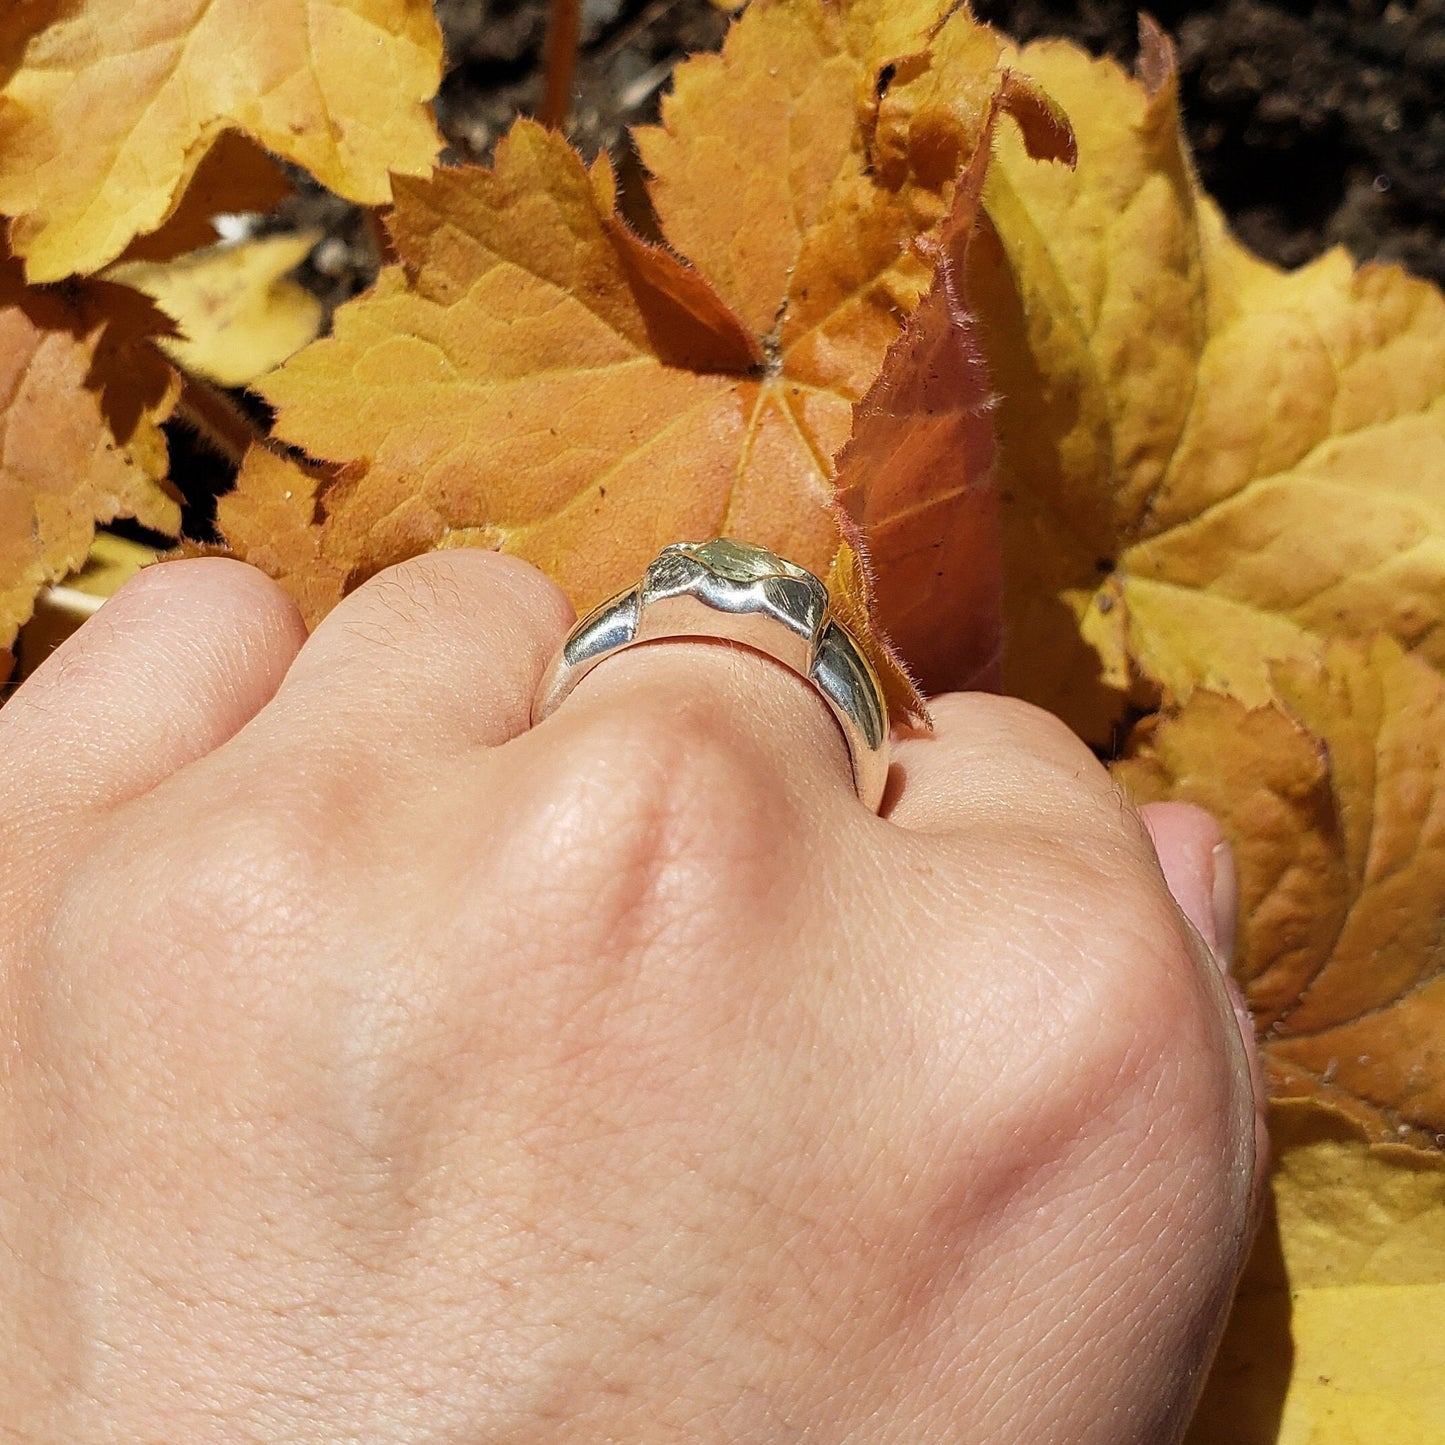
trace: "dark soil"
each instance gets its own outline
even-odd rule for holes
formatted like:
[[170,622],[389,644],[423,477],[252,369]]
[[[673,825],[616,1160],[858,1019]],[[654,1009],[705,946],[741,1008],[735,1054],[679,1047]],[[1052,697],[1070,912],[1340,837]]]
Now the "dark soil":
[[[1401,262],[1413,271],[1445,285],[1445,0],[1381,3],[1376,0],[1229,1],[1220,5],[1158,0],[1151,12],[1176,40],[1185,118],[1204,186],[1225,208],[1239,237],[1260,253],[1285,266],[1297,266],[1333,244],[1344,244],[1358,258]],[[1136,49],[1136,7],[1116,0],[1066,4],[1051,0],[976,0],[976,14],[1023,39],[1058,33],[1131,63]]]

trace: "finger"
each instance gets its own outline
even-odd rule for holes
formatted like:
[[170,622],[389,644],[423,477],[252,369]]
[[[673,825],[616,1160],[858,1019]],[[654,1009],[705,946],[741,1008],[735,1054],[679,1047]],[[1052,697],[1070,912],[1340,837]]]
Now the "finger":
[[936,730],[896,740],[888,792],[884,802],[884,815],[900,826],[927,832],[953,832],[985,817],[1048,818],[1068,797],[1113,805],[1114,789],[1107,773],[1085,744],[1056,717],[1021,700],[985,693],[953,693],[930,701]]
[[1257,1219],[1262,1207],[1268,1159],[1267,1095],[1253,1021],[1238,983],[1231,974],[1238,913],[1238,883],[1233,854],[1217,821],[1207,811],[1184,803],[1166,802],[1143,805],[1139,813],[1154,843],[1163,876],[1176,902],[1207,944],[1218,964],[1245,1047],[1255,1105],[1255,1144],[1252,1210]]
[[563,592],[532,565],[518,559],[477,549],[458,549],[419,556],[386,569],[347,597],[323,619],[300,653],[255,732],[256,745],[324,739],[329,752],[348,749],[374,755],[403,746],[415,752],[450,753],[502,742],[529,727],[532,698],[542,673],[574,618]]
[[231,559],[203,558],[157,564],[128,582],[42,664],[0,712],[0,795],[6,798],[6,823],[29,830],[60,823],[79,810],[101,810],[145,793],[190,762],[218,748],[257,714],[275,693],[305,637],[305,627],[293,603],[277,584],[253,567]]
[[541,747],[559,743],[593,751],[615,745],[606,739],[633,734],[661,745],[681,739],[691,748],[720,750],[734,759],[739,787],[749,778],[762,787],[782,790],[808,813],[840,803],[858,810],[851,763],[842,730],[816,688],[782,663],[742,645],[719,640],[669,638],[629,648],[607,659],[581,680],[559,709],[532,731]]
[[1176,901],[1225,969],[1232,960],[1237,911],[1237,887],[1232,854],[1217,822],[1207,811],[1184,803],[1166,802],[1145,805],[1139,812],[1152,839],[1165,879]]

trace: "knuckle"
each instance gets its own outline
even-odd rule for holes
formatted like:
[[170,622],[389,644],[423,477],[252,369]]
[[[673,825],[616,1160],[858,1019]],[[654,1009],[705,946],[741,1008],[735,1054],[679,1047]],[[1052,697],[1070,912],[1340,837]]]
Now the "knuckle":
[[127,960],[142,972],[159,967],[169,972],[228,959],[234,965],[281,953],[285,940],[304,928],[328,890],[324,885],[317,829],[307,814],[260,790],[254,796],[226,801],[215,800],[178,818],[175,808],[147,798],[117,812],[108,835],[72,879],[57,915],[59,928],[82,939],[93,933],[92,911],[100,898],[112,916],[108,937],[135,957]]
[[170,916],[190,921],[204,931],[241,942],[275,937],[279,924],[293,922],[320,890],[314,832],[292,811],[271,807],[219,811],[187,849],[178,897],[166,899]]
[[539,863],[546,876],[570,880],[570,894],[598,946],[609,953],[654,950],[663,943],[680,956],[701,940],[715,938],[721,924],[766,887],[770,863],[787,822],[784,805],[746,741],[702,701],[639,697],[624,710],[608,709],[563,732],[529,734],[538,742],[526,792],[531,801],[523,852]]
[[930,703],[938,730],[965,734],[982,732],[1021,750],[1034,753],[1047,762],[1071,771],[1085,766],[1095,772],[1099,766],[1092,752],[1067,724],[1054,714],[1019,698],[990,693],[947,694]]
[[1078,1117],[1149,1118],[1156,1129],[1197,1142],[1218,1134],[1221,1124],[1234,1114],[1238,1087],[1236,1026],[1204,946],[1144,859],[1123,862],[1117,856],[1073,859],[1069,896],[1081,899],[1072,972],[1053,976],[1051,1005],[1062,1045],[1060,1055],[1066,1100]]
[[431,552],[399,562],[377,573],[340,604],[335,613],[350,626],[367,618],[412,627],[425,626],[431,617],[462,612],[473,616],[479,600],[485,605],[484,615],[493,616],[500,607],[529,619],[546,618],[563,627],[572,619],[571,607],[558,585],[527,561],[481,548],[455,548]]

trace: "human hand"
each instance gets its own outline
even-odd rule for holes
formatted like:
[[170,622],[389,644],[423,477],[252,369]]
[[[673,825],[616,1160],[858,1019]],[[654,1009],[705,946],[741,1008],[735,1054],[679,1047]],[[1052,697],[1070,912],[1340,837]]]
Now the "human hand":
[[713,642],[651,644],[609,660],[543,725],[527,730],[532,689],[572,618],[559,591],[525,563],[460,550],[405,562],[357,590],[308,638],[289,600],[258,571],[215,558],[156,566],[121,591],[0,711],[0,1009],[0,1437],[34,1442],[389,1441],[1106,1442],[1170,1440],[1181,1432],[1247,1245],[1257,1150],[1249,1055],[1209,948],[1211,823],[1191,810],[1165,808],[1150,819],[1186,918],[1170,894],[1146,830],[1087,750],[1050,717],[982,694],[939,699],[937,736],[902,739],[883,819],[857,803],[837,727],[809,686],[767,659]]

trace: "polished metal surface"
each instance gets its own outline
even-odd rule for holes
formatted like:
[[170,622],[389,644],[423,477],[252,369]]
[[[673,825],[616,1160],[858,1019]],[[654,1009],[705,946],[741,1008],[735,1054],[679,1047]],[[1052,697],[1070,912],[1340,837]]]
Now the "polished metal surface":
[[777,660],[813,684],[828,705],[844,734],[860,799],[873,811],[879,807],[887,778],[889,733],[886,705],[874,670],[850,633],[830,615],[827,589],[817,577],[763,548],[723,537],[704,544],[678,543],[665,548],[648,568],[641,582],[597,607],[576,624],[541,680],[531,713],[535,724],[556,710],[581,679],[604,659],[631,646],[668,638],[711,637],[742,644]]

